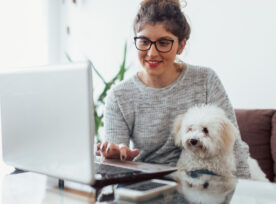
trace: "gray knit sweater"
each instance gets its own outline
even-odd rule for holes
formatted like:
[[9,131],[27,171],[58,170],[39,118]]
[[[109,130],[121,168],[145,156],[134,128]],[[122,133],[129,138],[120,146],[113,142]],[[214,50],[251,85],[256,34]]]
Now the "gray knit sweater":
[[[225,110],[228,117],[237,125],[235,115],[231,104],[221,82],[213,70],[203,67],[186,64],[186,70],[182,72],[176,81],[168,86],[163,88],[151,88],[146,86],[138,79],[137,75],[117,85],[109,92],[106,103],[105,110],[105,139],[110,142],[117,144],[123,143],[129,145],[131,140],[135,148],[140,149],[140,153],[134,160],[139,161],[153,163],[166,164],[171,166],[175,166],[182,150],[174,145],[174,140],[171,133],[173,122],[177,115],[185,113],[187,109],[197,104],[216,104]],[[247,163],[248,153],[248,146],[240,138],[236,140],[234,150],[235,150],[237,169],[237,176],[242,177],[250,177],[249,168]]]

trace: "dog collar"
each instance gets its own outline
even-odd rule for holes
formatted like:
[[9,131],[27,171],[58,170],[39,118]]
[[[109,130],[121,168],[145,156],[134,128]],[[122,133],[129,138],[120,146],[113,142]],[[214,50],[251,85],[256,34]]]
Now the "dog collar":
[[190,171],[189,173],[190,177],[195,178],[199,177],[201,173],[202,174],[206,174],[209,175],[218,176],[218,175],[211,171],[207,170],[193,170],[195,171]]

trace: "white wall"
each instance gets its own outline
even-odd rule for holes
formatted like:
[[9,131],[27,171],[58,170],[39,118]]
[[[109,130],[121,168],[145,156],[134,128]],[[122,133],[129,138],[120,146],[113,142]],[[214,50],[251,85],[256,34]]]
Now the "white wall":
[[[274,60],[276,51],[276,1],[272,0],[265,0],[261,1],[253,0],[187,0],[187,6],[184,10],[191,24],[192,29],[191,38],[182,57],[183,60],[189,63],[204,65],[213,68],[219,75],[224,85],[235,108],[276,108],[276,95],[274,89],[276,86],[276,60]],[[106,79],[110,79],[117,71],[122,60],[124,42],[128,40],[128,64],[132,65],[132,70],[127,74],[129,76],[134,73],[139,65],[136,59],[136,52],[132,40],[133,35],[132,28],[132,23],[138,7],[140,0],[104,0],[99,1],[93,0],[77,0],[77,4],[73,4],[72,1],[64,0],[61,6],[60,55],[61,61],[67,61],[63,52],[68,52],[74,60],[82,59],[86,56],[90,58]],[[66,26],[70,26],[70,35],[66,35]],[[99,91],[101,86],[96,87]]]
[[192,35],[186,59],[190,62],[209,66],[215,69],[221,78],[229,95],[234,107],[243,108],[276,108],[276,96],[275,92],[276,82],[276,38],[276,1],[272,0],[265,0],[261,1],[253,0],[211,0],[207,1],[203,0],[189,0],[187,8],[185,10],[189,17],[192,27]]
[[[76,4],[72,3],[72,1],[64,1],[61,7],[61,45],[60,56],[62,62],[66,62],[65,52],[69,53],[70,57],[75,61],[87,58],[91,59],[95,66],[107,81],[114,77],[115,73],[118,71],[123,58],[124,43],[128,41],[128,64],[132,64],[133,59],[135,59],[132,40],[133,35],[132,28],[132,23],[140,1],[134,0],[121,0],[117,1],[111,0],[100,1],[94,0],[77,0]],[[98,77],[94,75],[95,89],[96,95],[101,91],[103,85]],[[70,27],[70,35],[67,34],[67,27]],[[129,75],[134,72],[133,69],[127,73]]]
[[46,0],[31,0],[17,1],[13,0],[7,1],[1,0],[0,7],[0,70],[4,70],[13,67],[17,67],[39,65],[48,63],[48,54],[47,52],[48,48],[46,26],[47,17],[45,7],[46,9]]

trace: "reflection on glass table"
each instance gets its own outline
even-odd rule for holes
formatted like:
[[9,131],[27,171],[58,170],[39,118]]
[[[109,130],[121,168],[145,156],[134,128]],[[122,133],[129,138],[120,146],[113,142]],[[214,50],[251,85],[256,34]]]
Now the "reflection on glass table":
[[[148,200],[137,202],[136,203],[146,203],[150,204],[159,203],[203,203],[229,203],[233,204],[248,203],[275,204],[276,196],[276,184],[268,182],[260,182],[249,180],[220,177],[212,175],[200,175],[200,179],[194,178],[193,182],[191,187],[191,180],[187,179],[183,179],[179,184],[177,190],[166,192]],[[52,203],[59,204],[89,204],[94,203],[95,199],[94,190],[89,186],[72,183],[69,185],[65,185],[64,189],[58,188],[58,180],[44,175],[29,172],[19,174],[5,175],[1,181],[2,190],[1,191],[1,203],[8,204]],[[104,203],[135,203],[135,202],[120,199],[116,197],[116,186],[115,188],[115,200],[109,199],[104,201]],[[114,191],[108,191],[111,189],[107,189],[109,194]]]
[[234,177],[225,177],[213,175],[208,174],[208,172],[198,172],[194,171],[192,175],[186,176],[186,174],[183,174],[181,181],[178,182],[178,186],[176,191],[172,192],[166,192],[159,195],[153,198],[146,200],[133,201],[124,199],[124,200],[119,197],[115,198],[117,203],[200,203],[204,204],[204,203],[208,204],[223,203],[230,203],[232,197],[236,187],[238,179]]

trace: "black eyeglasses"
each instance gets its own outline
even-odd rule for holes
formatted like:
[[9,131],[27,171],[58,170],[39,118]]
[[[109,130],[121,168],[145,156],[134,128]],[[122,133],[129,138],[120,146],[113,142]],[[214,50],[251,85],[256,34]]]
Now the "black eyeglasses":
[[135,45],[138,50],[142,51],[146,51],[150,49],[152,45],[153,44],[154,44],[157,51],[164,53],[171,51],[174,41],[175,40],[167,39],[160,39],[156,41],[152,41],[147,38],[143,37],[134,37]]

